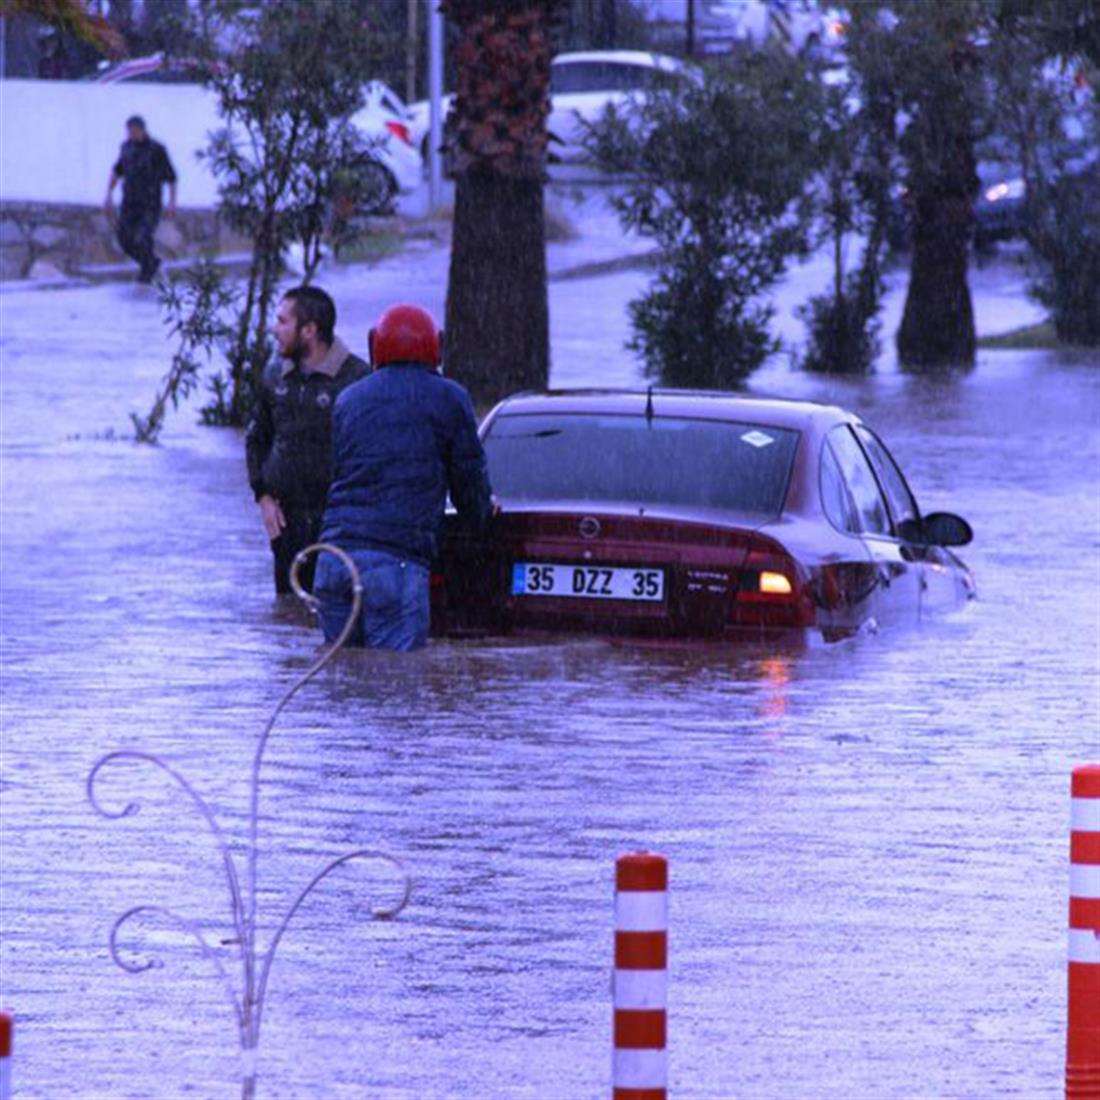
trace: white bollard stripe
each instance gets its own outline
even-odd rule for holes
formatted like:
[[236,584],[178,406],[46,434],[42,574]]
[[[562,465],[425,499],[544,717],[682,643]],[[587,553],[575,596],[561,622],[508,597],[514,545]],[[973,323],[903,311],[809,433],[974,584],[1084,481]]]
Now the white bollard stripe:
[[1084,798],[1079,797],[1071,799],[1071,830],[1082,832],[1100,832],[1100,798]]
[[613,1063],[613,1087],[628,1089],[667,1089],[667,1054],[665,1050],[631,1050],[615,1049]]
[[615,1008],[636,1010],[643,1009],[666,1009],[668,976],[666,970],[625,970],[617,969],[614,973],[613,997]]
[[1070,863],[1070,896],[1079,899],[1100,899],[1100,864],[1084,864]]
[[1068,942],[1068,962],[1100,964],[1100,932],[1089,929],[1076,929],[1070,928]]
[[618,891],[615,898],[615,926],[617,931],[667,931],[667,891]]

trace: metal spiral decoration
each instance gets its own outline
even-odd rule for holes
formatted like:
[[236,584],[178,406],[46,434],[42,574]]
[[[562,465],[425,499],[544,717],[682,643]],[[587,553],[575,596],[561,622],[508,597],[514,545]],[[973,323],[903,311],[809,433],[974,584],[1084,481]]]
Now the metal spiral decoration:
[[[350,862],[370,860],[387,864],[397,871],[401,880],[400,895],[394,902],[372,906],[374,919],[392,919],[408,904],[412,879],[400,860],[384,852],[367,848],[351,851],[329,862],[302,888],[277,926],[265,950],[257,942],[260,777],[265,749],[276,721],[297,692],[314,678],[346,643],[359,617],[363,590],[358,570],[349,555],[333,545],[321,543],[308,547],[296,556],[291,569],[291,583],[296,595],[316,611],[317,601],[299,585],[299,568],[313,554],[324,551],[337,556],[352,577],[352,608],[339,636],[283,695],[265,726],[253,757],[250,781],[249,834],[243,882],[232,848],[210,805],[181,772],[158,755],[138,750],[121,750],[108,753],[97,761],[86,779],[86,795],[96,813],[112,821],[137,814],[141,805],[133,800],[114,810],[102,803],[96,794],[96,782],[103,770],[122,760],[150,765],[167,775],[188,797],[210,831],[221,857],[228,891],[234,937],[212,945],[198,922],[161,905],[138,905],[119,915],[109,933],[109,950],[114,963],[127,973],[138,974],[161,964],[155,957],[127,959],[119,949],[120,932],[135,918],[156,916],[189,936],[216,973],[231,1006],[238,1030],[242,1055],[242,1100],[255,1097],[258,1077],[257,1055],[264,1005],[272,965],[281,940],[301,905],[329,875]],[[216,948],[236,946],[240,975],[235,977]]]

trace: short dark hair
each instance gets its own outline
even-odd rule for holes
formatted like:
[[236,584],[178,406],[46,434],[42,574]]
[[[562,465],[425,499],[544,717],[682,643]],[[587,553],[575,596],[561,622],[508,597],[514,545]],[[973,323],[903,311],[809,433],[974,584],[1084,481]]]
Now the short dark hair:
[[300,327],[311,323],[316,325],[319,337],[325,344],[333,344],[336,319],[336,309],[332,298],[323,290],[314,286],[298,286],[287,291],[282,298],[293,303],[296,319]]
[[147,128],[143,117],[135,114],[129,117],[126,121],[126,127],[140,127],[143,131]]

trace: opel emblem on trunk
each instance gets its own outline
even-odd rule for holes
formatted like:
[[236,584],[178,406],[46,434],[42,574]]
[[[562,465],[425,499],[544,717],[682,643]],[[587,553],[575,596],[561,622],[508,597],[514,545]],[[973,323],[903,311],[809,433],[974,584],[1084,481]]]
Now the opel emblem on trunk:
[[593,539],[599,536],[601,530],[601,526],[598,520],[594,517],[584,517],[580,522],[578,527],[579,533],[584,539]]

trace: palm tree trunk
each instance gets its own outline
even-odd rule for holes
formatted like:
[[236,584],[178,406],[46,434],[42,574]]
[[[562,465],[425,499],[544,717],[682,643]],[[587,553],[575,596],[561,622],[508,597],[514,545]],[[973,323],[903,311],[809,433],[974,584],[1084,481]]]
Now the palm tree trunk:
[[545,389],[549,371],[549,336],[543,198],[549,105],[550,24],[561,0],[448,0],[443,9],[461,32],[456,47],[457,86],[454,112],[448,127],[447,145],[457,182],[445,326],[445,370],[468,388],[479,404],[490,404],[518,389]]

